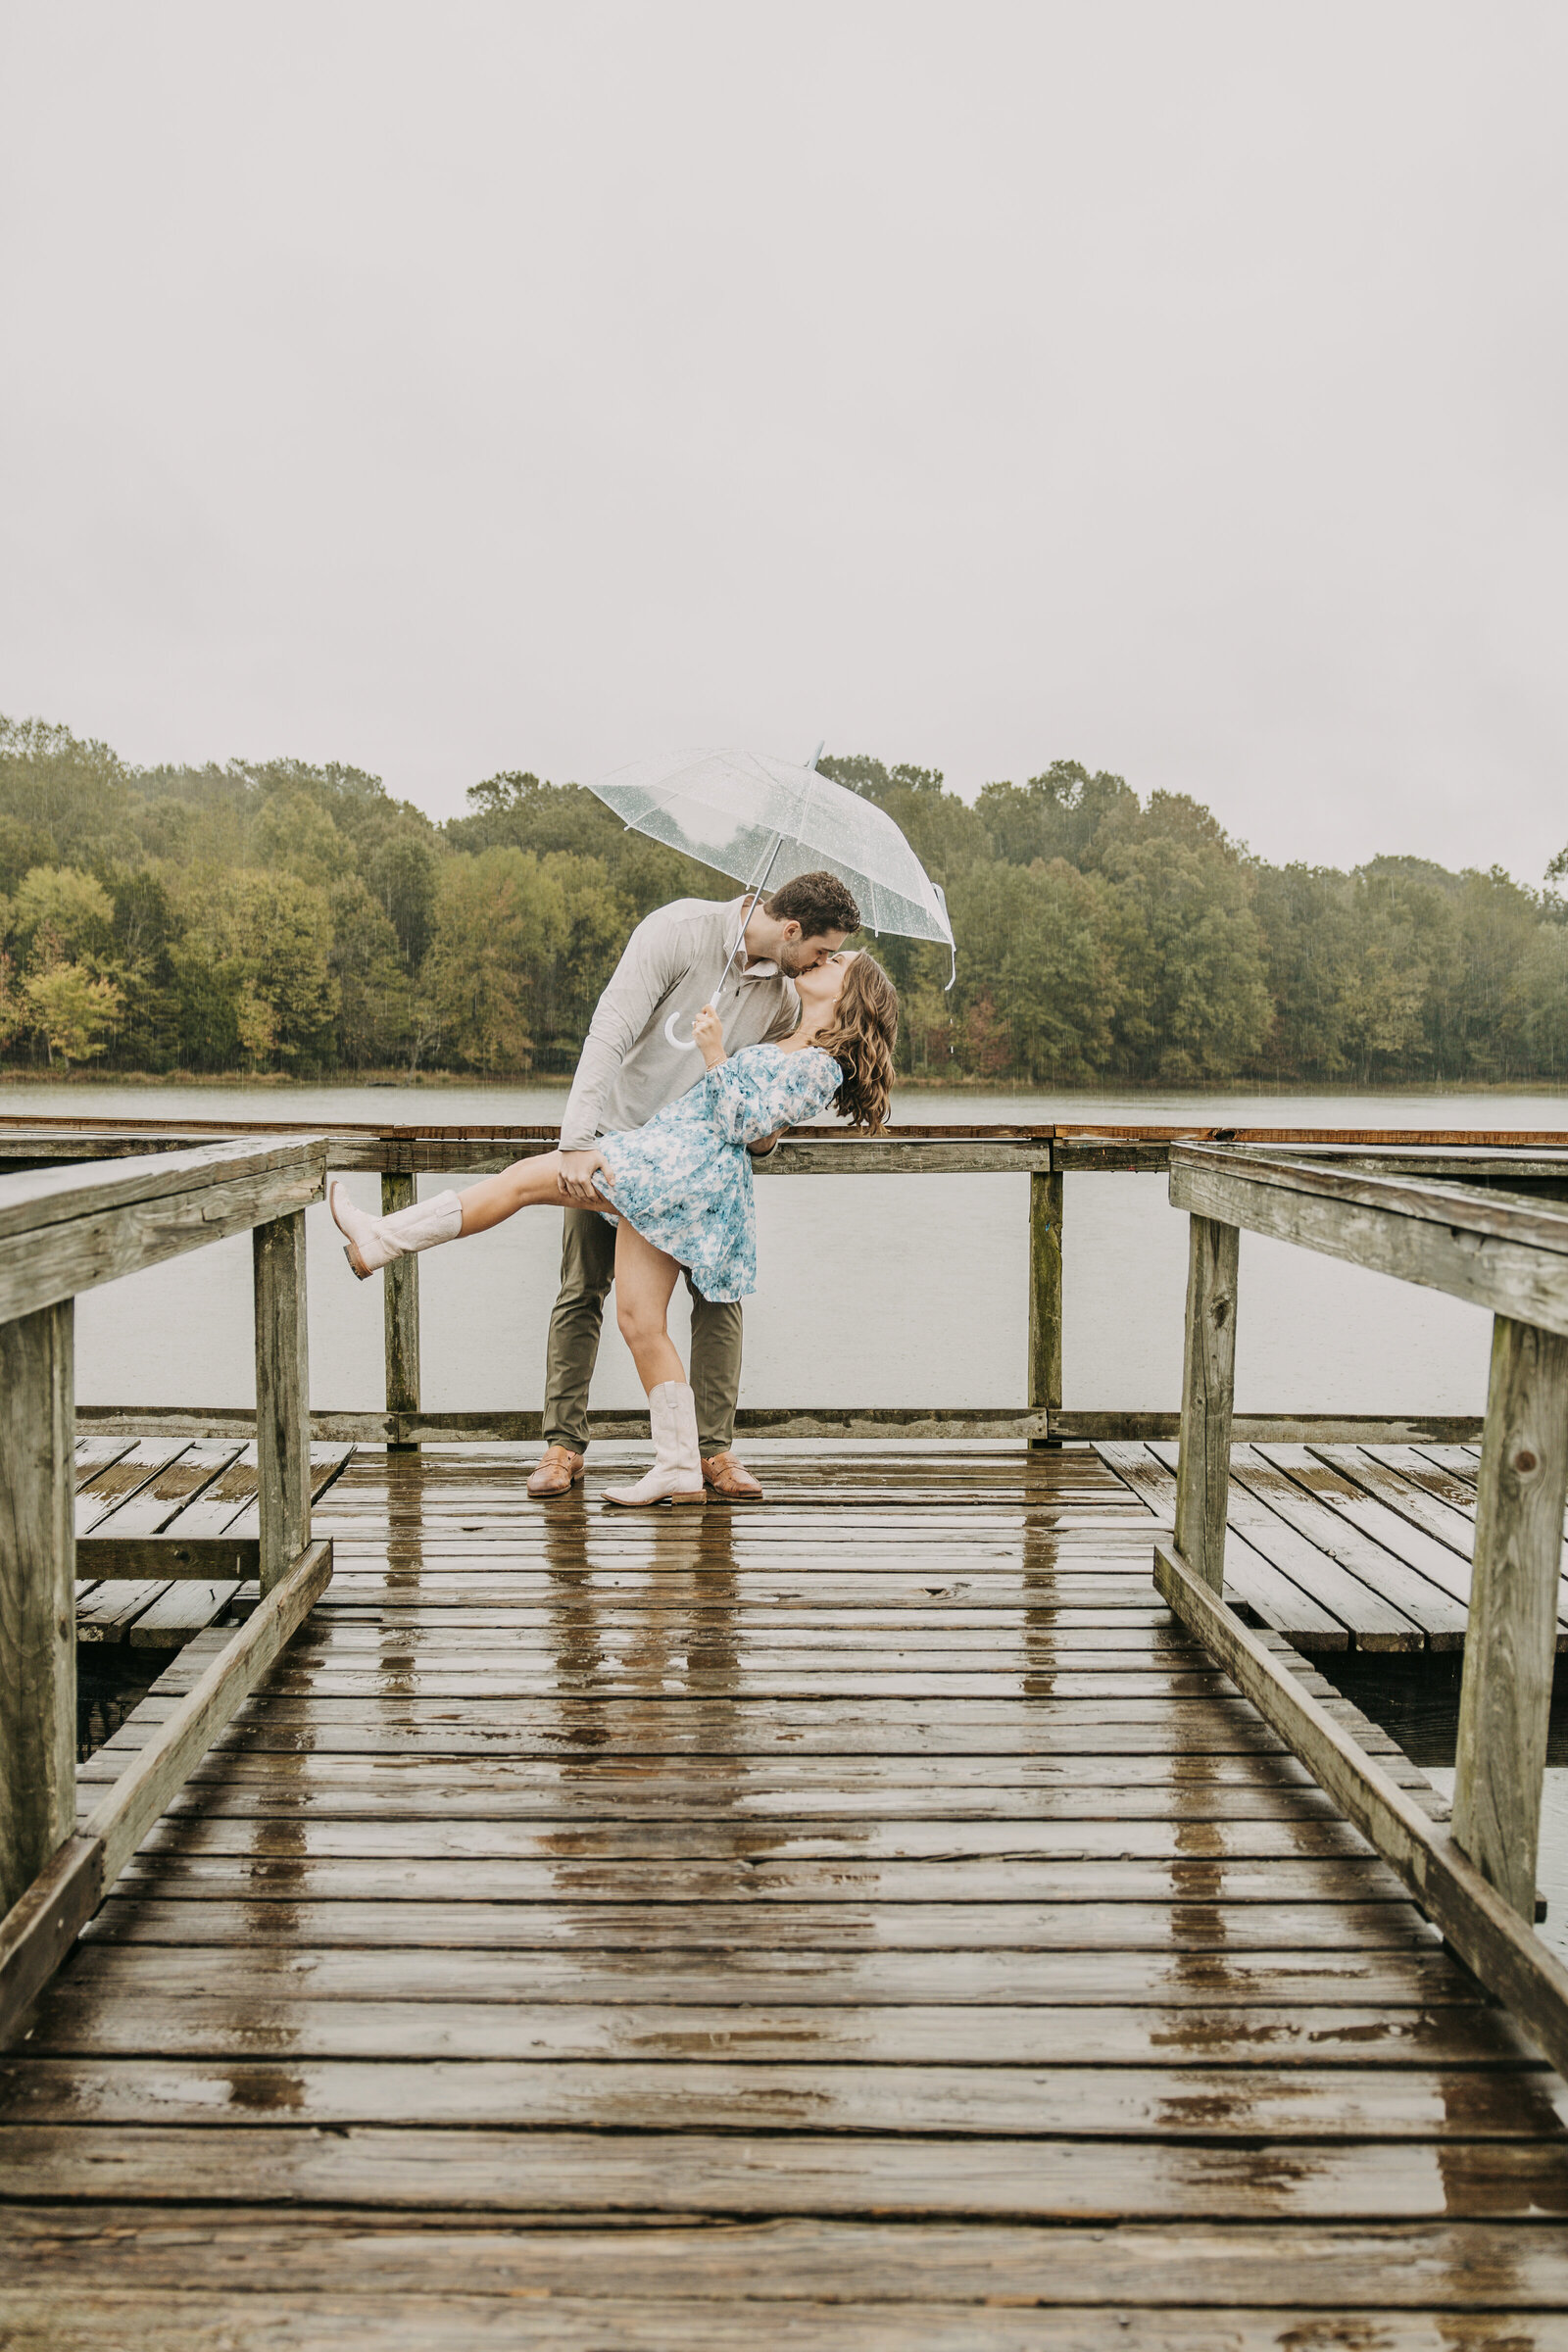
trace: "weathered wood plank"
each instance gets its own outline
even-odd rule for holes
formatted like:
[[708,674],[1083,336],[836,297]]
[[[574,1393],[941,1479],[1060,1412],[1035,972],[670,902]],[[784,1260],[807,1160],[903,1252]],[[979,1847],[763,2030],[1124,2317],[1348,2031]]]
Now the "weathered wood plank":
[[1029,1209],[1030,1235],[1028,1359],[1028,1399],[1031,1407],[1054,1414],[1062,1404],[1063,1262],[1062,1251],[1063,1182],[1059,1174],[1036,1172],[1030,1176]]
[[178,1513],[204,1492],[233,1463],[241,1450],[237,1441],[185,1445],[169,1462],[125,1498],[109,1502],[89,1529],[78,1528],[78,1532],[118,1540],[161,1536]]
[[67,1300],[0,1326],[0,1913],[7,1912],[74,1828],[76,1733],[74,1583],[74,1311]]
[[1459,1715],[1453,1815],[1454,1838],[1504,1899],[1526,1919],[1534,1918],[1537,1851],[1559,1606],[1564,1500],[1568,1491],[1568,1340],[1499,1316],[1494,1323],[1487,1420],[1479,1479],[1474,1577]]
[[1413,2018],[1431,2012],[1499,2015],[1471,1977],[1430,1936],[1407,1946],[1343,1943],[1303,1949],[1102,1948],[1054,1950],[945,1947],[907,1951],[751,1942],[729,1949],[668,1943],[644,1954],[592,1942],[532,1948],[346,1943],[314,1947],[306,1968],[294,1943],[242,1941],[190,1949],[180,1941],[111,1941],[97,1936],[80,1947],[59,1982],[67,1995],[78,1982],[119,1998],[194,2000],[218,1992],[265,2004],[366,2000],[448,2003],[649,2005],[941,2005],[957,2012],[1011,2004],[1090,2010],[1122,2004],[1197,2013],[1181,2047],[1207,2024],[1241,2032],[1256,2010],[1378,2007],[1396,2042]]
[[1333,1720],[1331,1716],[1187,1568],[1171,1547],[1155,1544],[1155,1584],[1344,1810],[1383,1855],[1481,1982],[1505,2002],[1526,2032],[1560,2070],[1568,2059],[1568,1968],[1537,1937],[1484,1876],[1453,1837],[1435,1827],[1407,1795]]
[[1175,1542],[1197,1574],[1218,1592],[1224,1583],[1226,1512],[1234,1392],[1239,1236],[1235,1226],[1196,1214],[1190,1221],[1189,1276],[1187,1293],[1180,1449],[1175,1509]]
[[[417,1415],[420,1401],[419,1256],[411,1251],[392,1261],[383,1272],[385,1407],[388,1416]],[[413,1204],[417,1197],[417,1182],[415,1175],[389,1171],[381,1176],[381,1212],[385,1217]]]
[[591,1907],[592,1938],[579,1904],[398,1901],[381,1906],[352,1899],[278,1900],[163,1897],[150,1887],[129,1888],[107,1901],[86,1932],[93,1943],[136,1943],[188,1948],[268,1942],[294,1949],[358,1948],[376,1943],[452,1952],[556,1951],[576,1954],[589,1942],[605,1952],[653,1955],[704,1945],[843,1955],[876,1946],[912,1953],[961,1946],[968,1956],[983,1952],[1184,1953],[1409,1951],[1433,1940],[1415,1907],[1393,1900],[1259,1902],[1220,1909],[1206,1893],[1212,1871],[1205,1865],[1192,1869],[1189,1898],[1163,1899],[1056,1904],[883,1903],[605,1902]]
[[320,1543],[306,1552],[224,1647],[202,1679],[140,1742],[136,1754],[78,1832],[71,1814],[67,1835],[0,1925],[0,2043],[10,2035],[24,2010],[56,1967],[172,1795],[279,1652],[331,1577],[331,1545]]
[[1262,2165],[1255,2149],[1064,2140],[939,2140],[859,2135],[462,2132],[353,2127],[331,2133],[276,2122],[268,2130],[237,2132],[220,2128],[0,2127],[0,2189],[43,2200],[94,2195],[110,2180],[118,2198],[200,2197],[207,2202],[383,2203],[411,2210],[460,2206],[479,2211],[867,2215],[915,2220],[937,2215],[1088,2221],[1254,2219],[1259,2221],[1529,2220],[1568,2213],[1568,2151],[1561,2142],[1454,2144],[1451,2155],[1396,2165],[1378,2142],[1336,2146],[1285,2143]]
[[[1467,1618],[1463,1597],[1453,1592],[1453,1584],[1465,1576],[1464,1565],[1445,1552],[1442,1564],[1447,1584],[1439,1584],[1363,1531],[1352,1516],[1333,1510],[1330,1497],[1313,1481],[1310,1492],[1254,1448],[1237,1447],[1232,1457],[1233,1504],[1258,1547],[1272,1550],[1286,1541],[1269,1530],[1268,1519],[1291,1530],[1314,1549],[1323,1565],[1313,1571],[1302,1558],[1298,1574],[1312,1573],[1314,1590],[1327,1589],[1335,1562],[1346,1578],[1353,1578],[1370,1597],[1356,1603],[1358,1624],[1367,1625],[1367,1647],[1405,1645],[1374,1638],[1389,1631],[1386,1611],[1416,1627],[1433,1649],[1457,1649],[1462,1645]],[[1348,1602],[1351,1596],[1342,1582],[1335,1589]]]
[[1222,1152],[1182,1146],[1172,1150],[1170,1181],[1171,1203],[1192,1213],[1276,1238],[1432,1288],[1558,1333],[1568,1332],[1568,1213],[1542,1205],[1526,1206],[1462,1186],[1424,1186],[1412,1180],[1343,1176],[1297,1162],[1228,1159]]
[[74,1222],[84,1228],[104,1213],[210,1190],[219,1194],[240,1181],[280,1173],[318,1170],[324,1164],[325,1139],[318,1130],[264,1143],[251,1136],[192,1147],[173,1153],[0,1175],[0,1242],[30,1236],[37,1243],[49,1227]]
[[[1456,2328],[1444,2352],[1467,2342],[1451,2301],[1456,2285],[1476,2307],[1478,2330],[1501,2314],[1568,2308],[1568,2253],[1560,2228],[1444,2222],[1407,2228],[1201,2224],[1038,2230],[980,2223],[774,2222],[649,2229],[596,2226],[584,2215],[565,2230],[496,2220],[487,2228],[430,2217],[411,2238],[406,2215],[393,2210],[276,2212],[98,2204],[88,2231],[76,2207],[20,2206],[8,2214],[9,2243],[0,2244],[0,2286],[220,2294],[242,2276],[253,2294],[345,2292],[417,2296],[419,2312],[435,2318],[435,2297],[470,2295],[543,2300],[550,2311],[560,2295],[682,2299],[690,2307],[741,2298],[770,2325],[819,2295],[850,2311],[884,2299],[898,2309],[883,2324],[917,2323],[926,2298],[977,2319],[1004,2283],[1018,2299],[998,2319],[1026,2320],[1028,2301],[1072,2310],[1053,2325],[1075,2328],[1085,2312],[1112,2305],[1121,2342],[1147,2343],[1151,2314],[1172,2322],[1216,2328],[1203,2352],[1237,2352],[1217,2314],[1250,2304],[1273,2316],[1266,2347],[1313,2342],[1303,2312],[1328,2312],[1327,2343],[1346,2312],[1448,2312]],[[1370,2344],[1398,2347],[1399,2339],[1378,2328]]]
[[305,1219],[299,1210],[256,1227],[253,1236],[259,1500],[262,1591],[267,1592],[283,1578],[311,1541],[309,1393]]
[[[263,1174],[232,1175],[193,1188],[104,1208],[97,1213],[0,1238],[0,1319],[12,1319],[258,1225],[259,1221],[302,1209],[321,1194],[321,1155],[300,1159]],[[0,1178],[0,1188],[21,1179]]]
[[[1332,1613],[1320,1595],[1307,1588],[1299,1576],[1293,1580],[1232,1525],[1227,1528],[1224,1574],[1227,1596],[1252,1610],[1263,1624],[1315,1650],[1342,1650],[1348,1647],[1352,1637],[1341,1617]],[[1174,1462],[1152,1446],[1102,1441],[1098,1450],[1155,1512],[1173,1521],[1176,1490]],[[1232,1488],[1227,1509],[1234,1513],[1237,1490]]]
[[[352,2336],[394,2352],[467,2352],[492,2340],[521,2352],[729,2352],[736,2340],[737,2311],[680,2295],[628,2298],[566,2289],[505,2300],[460,2289],[447,2298],[335,2291],[255,2294],[226,2282],[208,2295],[124,2293],[65,2298],[19,2289],[5,2299],[8,2340],[17,2352],[98,2352],[110,2336],[120,2352],[230,2352],[255,2328],[276,2352],[311,2352]],[[1498,2319],[1461,2311],[1393,2313],[1347,2309],[1326,2323],[1317,2304],[1289,2309],[1275,2302],[1262,2309],[1222,2308],[1143,2315],[1096,2310],[1070,2314],[1072,2352],[1275,2352],[1279,2344],[1308,2344],[1329,2324],[1383,2352],[1498,2352]],[[1059,2352],[1065,2340],[1061,2312],[896,2300],[884,2303],[800,2297],[747,2303],[743,2326],[787,2352]],[[1568,2325],[1547,2314],[1508,2326],[1506,2343],[1522,2352],[1565,2352]]]
[[131,1538],[112,1536],[78,1538],[77,1562],[82,1577],[135,1579],[241,1580],[259,1575],[261,1551],[260,1538],[212,1536],[189,1540],[173,1535]]
[[[712,2060],[325,2059],[288,2060],[288,2122],[326,2128],[396,2126],[417,2113],[422,2128],[679,2132],[935,2133],[955,2149],[978,2135],[1044,2140],[1075,2133],[1088,2141],[1152,2139],[1170,2149],[1189,2141],[1309,2139],[1320,2144],[1380,2139],[1396,2164],[1407,2143],[1561,2141],[1560,2085],[1536,2066],[1268,2067],[884,2064],[862,2056],[850,2066],[796,2060],[785,2066],[728,2056]],[[270,2059],[184,2059],[174,2073],[162,2057],[56,2058],[0,2059],[0,2110],[10,2131],[63,2126],[198,2128],[226,2108],[237,2142],[272,2125],[278,2071]]]
[[1538,2062],[1503,2010],[1478,2004],[1398,2010],[1362,2004],[1287,2009],[1253,2004],[1219,2010],[1156,2005],[878,2004],[859,2000],[808,2004],[491,2000],[317,1998],[312,1974],[296,1998],[251,1970],[203,1954],[206,1987],[170,1994],[122,1966],[135,1950],[99,1947],[55,1979],[29,2017],[24,2047],[28,2057],[178,2058],[279,2060],[663,2061],[784,2065],[808,2054],[818,2064],[1134,2067],[1308,2067],[1320,2078],[1372,2065],[1513,2069]]

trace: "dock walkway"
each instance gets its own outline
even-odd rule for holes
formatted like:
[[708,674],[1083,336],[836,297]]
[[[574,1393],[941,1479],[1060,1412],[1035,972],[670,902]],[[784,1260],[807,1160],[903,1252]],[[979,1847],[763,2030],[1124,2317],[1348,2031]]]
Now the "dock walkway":
[[[1207,2352],[1568,2347],[1568,2090],[1452,1959],[1394,1878],[1159,1602],[1151,1584],[1152,1528],[1168,1517],[1169,1465],[1156,1446],[951,1456],[937,1451],[773,1463],[764,1508],[612,1516],[590,1490],[544,1509],[524,1500],[525,1448],[354,1454],[314,1512],[336,1556],[326,1597],[148,1839],[0,2065],[0,2342],[21,2352],[206,2352],[354,2344],[654,2352],[750,2345],[955,2352],[1168,2345]],[[81,1771],[89,1807],[222,1639],[199,1633],[122,1730]],[[1369,1448],[1352,1490],[1376,1503],[1379,1469],[1462,1518],[1464,1503]],[[1243,1492],[1284,1476],[1306,1506],[1315,1471],[1257,1452]],[[1382,1596],[1404,1629],[1434,1634],[1405,1589]],[[1244,1523],[1245,1553],[1292,1577]],[[1422,1778],[1367,1729],[1409,1788]]]

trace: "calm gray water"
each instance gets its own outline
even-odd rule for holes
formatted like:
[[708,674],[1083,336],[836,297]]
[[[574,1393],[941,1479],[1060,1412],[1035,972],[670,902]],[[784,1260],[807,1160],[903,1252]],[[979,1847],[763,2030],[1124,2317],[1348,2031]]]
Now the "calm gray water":
[[[1024,1397],[1026,1328],[1026,1177],[771,1178],[758,1185],[760,1292],[747,1306],[745,1404],[1010,1405]],[[1243,1409],[1482,1411],[1489,1318],[1469,1305],[1249,1235],[1244,1237],[1237,1400]],[[1078,1175],[1065,1181],[1065,1402],[1076,1407],[1174,1407],[1179,1395],[1186,1220],[1168,1206],[1163,1177]],[[247,1404],[251,1399],[249,1246],[240,1238],[89,1295],[80,1301],[78,1395],[86,1402]],[[557,1275],[560,1220],[549,1210],[527,1212],[479,1243],[441,1250],[422,1267],[423,1400],[427,1409],[530,1408],[542,1402],[543,1339]],[[1250,1123],[1305,1126],[1554,1128],[1568,1125],[1563,1096],[985,1095],[918,1092],[900,1099],[899,1119]],[[0,1108],[14,1113],[505,1123],[558,1120],[564,1092],[549,1087],[256,1088],[6,1084]],[[309,1212],[312,1386],[317,1406],[366,1409],[381,1402],[380,1291],[349,1278],[324,1207]],[[640,1400],[634,1372],[612,1323],[601,1357],[594,1401],[618,1406]],[[354,1179],[366,1205],[379,1203],[375,1179]]]

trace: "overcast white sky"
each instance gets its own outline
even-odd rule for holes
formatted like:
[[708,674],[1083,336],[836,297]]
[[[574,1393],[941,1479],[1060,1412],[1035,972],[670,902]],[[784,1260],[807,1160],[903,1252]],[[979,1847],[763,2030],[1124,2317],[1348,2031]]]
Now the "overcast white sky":
[[1202,798],[1263,855],[1347,863],[1392,849],[1539,876],[1568,835],[1564,640],[1568,9],[1558,0],[800,0],[765,8],[747,0],[7,0],[0,36],[7,122],[0,149],[0,710],[62,720],[140,760],[282,754],[361,763],[439,815],[498,766],[580,778],[665,745],[731,741],[805,758],[814,744],[934,763],[964,792],[1067,756]]

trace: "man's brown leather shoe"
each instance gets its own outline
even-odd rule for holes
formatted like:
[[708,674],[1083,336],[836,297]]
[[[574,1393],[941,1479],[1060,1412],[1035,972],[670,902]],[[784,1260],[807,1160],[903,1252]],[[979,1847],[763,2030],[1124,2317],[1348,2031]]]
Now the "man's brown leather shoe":
[[762,1488],[757,1479],[749,1472],[732,1451],[727,1450],[701,1459],[705,1485],[723,1497],[731,1499],[758,1500],[762,1498]]
[[536,1498],[548,1498],[568,1493],[572,1485],[584,1477],[585,1457],[558,1444],[550,1444],[527,1481],[527,1494]]

